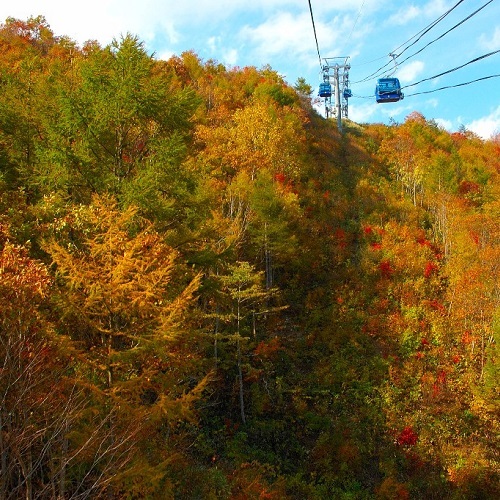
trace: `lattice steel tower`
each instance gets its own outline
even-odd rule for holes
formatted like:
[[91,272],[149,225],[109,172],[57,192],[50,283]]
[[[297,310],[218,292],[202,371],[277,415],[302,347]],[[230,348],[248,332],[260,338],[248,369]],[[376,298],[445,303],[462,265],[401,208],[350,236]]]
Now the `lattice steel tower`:
[[[325,113],[327,118],[332,115],[336,117],[339,130],[342,131],[342,117],[348,118],[348,100],[352,94],[349,85],[349,74],[350,66],[348,62],[349,57],[336,57],[332,58],[323,58],[324,63],[322,67],[322,72],[323,84],[320,84],[320,96],[325,98]],[[330,93],[322,91],[322,85],[325,90],[327,85],[331,90],[331,82],[333,82],[333,88]],[[332,106],[332,95],[335,101],[335,106]]]

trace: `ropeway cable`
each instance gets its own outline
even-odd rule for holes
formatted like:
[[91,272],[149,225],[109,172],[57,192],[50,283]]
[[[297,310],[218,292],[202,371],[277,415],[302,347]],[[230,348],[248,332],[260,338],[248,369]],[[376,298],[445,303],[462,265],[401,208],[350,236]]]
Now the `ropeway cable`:
[[[412,87],[427,81],[432,80],[439,77],[453,72],[463,68],[473,63],[481,60],[496,54],[500,52],[500,49],[499,49],[475,58],[470,61],[459,66],[446,71],[436,75],[421,80],[405,86],[401,87],[402,90],[407,88]],[[468,85],[476,82],[493,78],[500,77],[500,75],[489,75],[491,76],[482,77],[471,81],[453,85],[447,86],[432,90],[419,92],[411,94],[405,94],[405,97],[413,96],[415,95],[426,94],[450,88],[458,87]],[[363,97],[361,96],[352,96],[355,97]]]
[[[490,0],[464,19],[430,42],[416,52],[407,57],[402,61],[397,64],[402,64],[412,57],[420,53],[429,46],[435,42],[439,40],[464,23],[470,19],[491,3],[494,1]],[[399,57],[404,51],[399,54],[395,57]]]
[[[404,63],[409,59],[420,53],[429,46],[435,42],[439,40],[452,31],[470,19],[491,3],[494,1],[490,0],[489,1],[458,23],[449,29],[438,37],[428,43],[423,47],[416,52],[408,56],[397,64],[400,65]],[[379,69],[379,73],[376,72],[373,77],[379,76],[382,74]],[[404,51],[399,54],[393,57],[399,57]],[[386,67],[390,62],[385,65]]]
[[[409,48],[414,45],[426,34],[440,22],[449,14],[465,0],[459,0],[456,4],[447,11],[440,16],[426,27],[414,35],[391,52],[393,54],[398,50],[403,47],[411,41],[416,38],[416,40],[407,47],[400,53],[395,56],[398,57],[402,54]],[[361,83],[369,80],[379,75],[381,71],[393,62],[392,59],[374,72],[366,77],[353,83]]]
[[500,49],[499,49],[475,58],[470,61],[459,66],[443,72],[439,74],[429,77],[408,85],[402,87],[402,89],[418,85],[419,84],[431,80],[458,70],[463,68],[473,63],[491,56],[496,54],[500,52]]
[[495,75],[491,75],[479,78],[471,81],[453,85],[441,87],[439,88],[427,91],[418,92],[410,94],[405,94],[405,98],[408,97],[419,95],[432,93],[440,91],[447,89],[459,87],[468,85],[481,81],[489,79],[496,78],[500,77],[500,73]]
[[311,0],[308,0],[311,18],[314,34],[319,61],[320,68],[323,69],[322,66],[320,52],[319,47],[316,30],[313,13],[311,2]]
[[356,18],[353,25],[349,35],[347,38],[346,42],[346,46],[349,46],[349,43],[353,32],[361,15],[362,10],[364,6],[366,0],[363,0],[362,4],[359,10]]
[[[411,47],[420,41],[422,37],[426,34],[435,26],[441,21],[456,8],[465,0],[459,0],[456,4],[445,13],[441,16],[433,23],[430,24],[428,28],[424,29],[420,36],[412,43],[403,49],[397,56],[398,57]],[[393,51],[394,52],[406,44],[402,44],[402,45]]]

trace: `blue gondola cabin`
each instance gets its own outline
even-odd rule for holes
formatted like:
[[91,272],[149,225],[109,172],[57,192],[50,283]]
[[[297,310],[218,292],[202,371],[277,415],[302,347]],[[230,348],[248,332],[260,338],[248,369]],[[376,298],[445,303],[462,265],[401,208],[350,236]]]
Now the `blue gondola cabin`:
[[397,102],[403,99],[404,95],[401,91],[401,86],[399,80],[396,78],[382,78],[378,79],[375,91],[376,102],[379,103],[393,102]]
[[318,92],[319,97],[323,97],[328,98],[326,97],[331,97],[332,94],[331,85],[330,83],[320,83],[319,88],[319,94]]

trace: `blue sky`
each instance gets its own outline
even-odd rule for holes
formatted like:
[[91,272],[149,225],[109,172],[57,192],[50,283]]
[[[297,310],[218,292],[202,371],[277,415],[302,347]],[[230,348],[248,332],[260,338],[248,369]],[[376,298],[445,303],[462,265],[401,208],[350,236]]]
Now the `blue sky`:
[[[320,81],[320,68],[308,0],[87,0],[83,2],[71,2],[59,0],[17,0],[0,4],[0,22],[10,17],[26,20],[30,16],[43,15],[56,35],[66,35],[81,44],[88,40],[97,40],[104,46],[127,32],[137,35],[149,52],[161,60],[191,49],[204,61],[212,59],[227,66],[254,66],[258,68],[269,65],[293,85],[300,76],[316,88]],[[460,0],[400,0],[396,2],[376,0],[311,0],[321,58],[349,56],[351,88],[354,96],[349,102],[349,117],[356,122],[401,122],[413,111],[417,111],[452,132],[463,126],[486,139],[500,131],[500,78],[494,78],[469,85],[413,96],[409,94],[429,91],[500,73],[500,52],[445,75],[404,89],[406,98],[398,103],[376,104],[373,95],[376,77],[362,81],[390,61],[389,52],[399,53],[417,39],[415,37]],[[485,4],[489,0],[463,0],[454,10],[397,59],[406,61],[398,66],[396,74],[404,87],[442,73],[500,49],[500,0],[494,0],[477,14],[437,41],[440,36]],[[429,43],[429,47],[413,55]]]

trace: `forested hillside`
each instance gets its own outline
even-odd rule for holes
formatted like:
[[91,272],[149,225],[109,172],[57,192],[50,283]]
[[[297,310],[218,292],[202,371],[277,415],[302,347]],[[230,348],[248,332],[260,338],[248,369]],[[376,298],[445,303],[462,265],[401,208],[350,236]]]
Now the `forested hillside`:
[[55,35],[43,17],[21,21],[9,18],[0,28],[0,498],[5,499],[499,499],[500,140],[483,141],[470,132],[448,133],[416,112],[393,126],[345,124],[344,134],[314,111],[304,82],[292,89],[272,68],[228,68],[190,52],[162,61],[151,58],[138,38],[127,34],[106,48],[92,41],[81,47],[67,37]]

